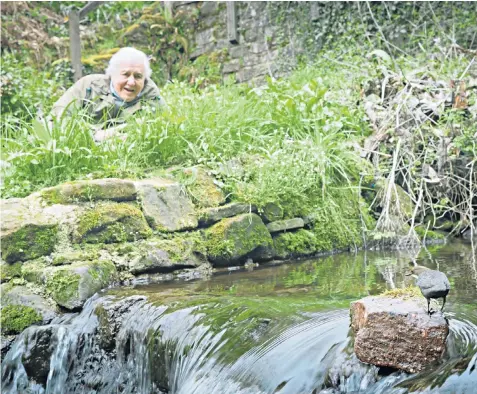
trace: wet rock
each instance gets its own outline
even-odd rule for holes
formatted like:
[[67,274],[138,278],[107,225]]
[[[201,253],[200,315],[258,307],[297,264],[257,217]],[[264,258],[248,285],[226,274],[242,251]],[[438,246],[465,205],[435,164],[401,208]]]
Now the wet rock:
[[236,216],[240,214],[255,212],[257,211],[256,207],[252,205],[243,203],[232,203],[218,207],[207,209],[202,210],[199,217],[199,226],[209,226],[225,218]]
[[183,187],[179,184],[168,180],[156,178],[157,179],[144,180],[136,182],[136,185],[143,212],[148,222],[153,229],[164,232],[170,232],[194,229],[198,226],[198,222],[194,208]]
[[272,245],[272,240],[270,234],[262,221],[258,215],[253,214],[243,214],[232,218],[224,219],[206,230],[206,241],[208,256],[213,263],[220,265],[228,265],[233,264],[243,259],[251,252],[260,246]]
[[283,220],[272,222],[270,223],[266,226],[269,232],[272,233],[296,229],[305,227],[304,226],[304,222],[302,218],[295,218],[291,219]]
[[88,210],[78,217],[78,222],[75,240],[76,242],[97,243],[114,243],[128,241],[134,241],[138,239],[146,238],[152,234],[152,232],[147,223],[142,213],[139,209],[132,205],[124,203],[108,203],[99,203],[96,207]]
[[58,327],[54,325],[49,326],[35,327],[29,328],[25,333],[23,338],[25,349],[22,356],[22,363],[29,378],[34,380],[39,383],[45,385],[47,380],[48,375],[50,368],[50,362],[53,352],[57,345],[57,339],[56,335]]
[[14,286],[2,292],[2,305],[21,305],[27,307],[33,308],[36,312],[42,316],[43,324],[49,323],[58,313],[56,306],[47,301],[44,297],[34,293],[27,286]]
[[77,309],[82,307],[85,301],[97,292],[113,283],[116,279],[117,273],[116,268],[112,262],[105,260],[100,260],[89,262],[79,262],[66,266],[51,268],[45,273],[46,279],[46,289],[57,304],[65,308],[72,310]]
[[284,213],[283,208],[279,205],[275,203],[268,203],[264,206],[263,211],[260,215],[260,216],[264,222],[264,223],[268,223],[272,222],[277,221],[283,218]]
[[438,312],[430,316],[427,313],[427,307],[423,300],[403,299],[380,296],[371,296],[352,303],[351,307],[352,327],[355,333],[355,343],[354,348],[357,356],[361,361],[379,366],[393,367],[412,373],[422,370],[428,364],[440,359],[445,349],[446,338],[449,332],[448,324],[442,313]]
[[0,338],[0,352],[2,360],[6,357],[5,356],[10,349],[12,344],[14,341],[16,337],[15,335],[1,335]]
[[102,179],[82,181],[70,182],[42,190],[39,194],[43,200],[50,204],[64,204],[78,202],[85,202],[101,200],[110,200],[119,202],[124,201],[132,201],[136,199],[136,189],[132,181],[112,178]]
[[94,312],[98,318],[98,330],[97,328],[99,345],[107,351],[112,351],[115,347],[116,339],[117,335],[126,315],[132,308],[141,304],[146,300],[146,296],[131,296],[116,302],[107,300],[96,307]]

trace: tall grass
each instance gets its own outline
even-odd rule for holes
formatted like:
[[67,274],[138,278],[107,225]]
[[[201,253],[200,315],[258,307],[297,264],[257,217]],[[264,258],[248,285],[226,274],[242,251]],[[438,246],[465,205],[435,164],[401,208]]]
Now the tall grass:
[[[91,127],[81,113],[50,125],[38,121],[28,122],[17,120],[2,122],[2,159],[4,163],[2,193],[4,197],[24,196],[40,188],[75,179],[114,176],[143,177],[146,170],[178,165],[185,166],[203,164],[213,171],[224,183],[224,187],[235,198],[262,206],[269,201],[279,202],[293,210],[303,210],[317,194],[324,196],[330,188],[347,187],[356,180],[361,164],[351,145],[354,141],[369,133],[362,111],[357,105],[358,93],[353,80],[342,75],[324,72],[321,68],[308,67],[296,73],[290,79],[277,81],[270,79],[264,86],[257,88],[241,85],[211,86],[199,92],[184,83],[171,83],[164,87],[163,92],[170,109],[159,114],[155,112],[144,113],[129,120],[125,130],[127,140],[112,139],[100,144],[93,143]],[[223,170],[231,160],[240,164],[241,171],[234,173]]]

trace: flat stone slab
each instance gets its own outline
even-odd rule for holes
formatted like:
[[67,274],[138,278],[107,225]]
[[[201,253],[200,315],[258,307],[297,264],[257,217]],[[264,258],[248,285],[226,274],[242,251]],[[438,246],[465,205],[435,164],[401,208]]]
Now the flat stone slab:
[[155,179],[143,180],[135,183],[138,191],[138,196],[141,204],[142,210],[150,226],[155,230],[163,232],[171,232],[189,230],[194,229],[198,227],[198,221],[193,204],[187,195],[183,186],[177,183],[164,179]]
[[290,230],[302,228],[304,227],[304,222],[302,218],[293,218],[291,219],[276,221],[269,223],[266,226],[270,233],[272,233]]
[[209,226],[223,219],[239,215],[240,214],[256,212],[257,208],[253,205],[242,203],[231,203],[219,207],[206,209],[202,210],[199,217],[199,226]]
[[352,327],[355,333],[355,340],[354,349],[357,356],[361,361],[375,365],[397,368],[412,373],[420,371],[428,364],[440,359],[445,349],[446,339],[449,332],[449,326],[442,313],[437,312],[429,316],[427,312],[427,304],[424,299],[405,299],[380,296],[370,296],[352,303],[351,310]]
[[81,181],[69,182],[53,187],[44,189],[39,192],[39,196],[46,202],[52,204],[65,204],[79,202],[85,202],[101,200],[108,200],[120,202],[123,201],[132,201],[136,199],[137,192],[133,181],[113,178]]

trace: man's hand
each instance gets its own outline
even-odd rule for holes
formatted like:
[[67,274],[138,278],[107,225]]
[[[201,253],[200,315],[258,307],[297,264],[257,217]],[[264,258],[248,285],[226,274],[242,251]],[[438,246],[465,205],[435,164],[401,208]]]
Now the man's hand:
[[121,132],[126,126],[126,124],[123,124],[116,126],[105,129],[95,129],[94,134],[94,138],[95,142],[102,142],[111,138],[116,137],[124,141],[126,140],[127,136],[126,134],[122,134]]

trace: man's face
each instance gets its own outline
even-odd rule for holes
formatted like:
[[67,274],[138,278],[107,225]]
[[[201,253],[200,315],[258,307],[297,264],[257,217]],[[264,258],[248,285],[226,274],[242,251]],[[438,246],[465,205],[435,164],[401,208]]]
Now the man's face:
[[143,64],[125,64],[120,67],[119,72],[112,76],[112,80],[113,86],[120,98],[127,102],[133,101],[136,98],[143,88],[145,83],[145,68]]

